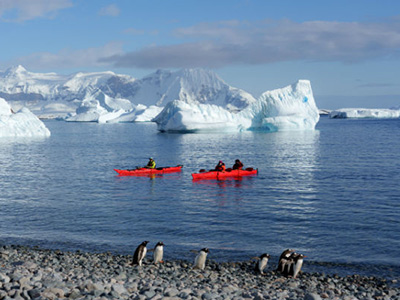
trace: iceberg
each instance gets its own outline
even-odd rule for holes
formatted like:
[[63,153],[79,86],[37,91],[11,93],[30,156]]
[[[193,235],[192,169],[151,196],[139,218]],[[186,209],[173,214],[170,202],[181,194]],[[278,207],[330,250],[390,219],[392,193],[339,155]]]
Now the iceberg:
[[44,124],[44,123],[37,118],[30,110],[26,108],[22,108],[18,111],[16,113],[12,110],[10,105],[2,98],[0,98],[0,137],[42,137],[46,137],[50,136],[50,132]]
[[[128,111],[124,111],[120,114],[118,115],[116,114],[111,118],[106,121],[106,123],[113,123],[134,122],[150,122],[154,118],[162,111],[163,107],[159,107],[153,105],[149,107],[145,106],[146,105],[139,104],[132,110]],[[100,116],[99,121],[99,123],[105,123],[100,121],[104,120],[103,116]],[[112,114],[114,113],[110,113],[108,114]]]
[[378,109],[356,108],[344,108],[342,109],[334,110],[329,113],[329,117],[332,118],[400,118],[400,109]]
[[88,95],[81,103],[79,107],[76,110],[76,114],[68,117],[64,120],[71,122],[94,122],[105,123],[110,120],[117,118],[123,114],[127,111],[132,110],[134,106],[129,100],[118,98],[113,98],[98,90],[96,93]]
[[149,122],[160,113],[163,107],[152,106],[148,107],[144,105],[134,105],[129,100],[112,98],[102,93],[101,99],[103,100],[94,99],[90,97],[82,101],[81,105],[76,109],[76,113],[64,119],[68,122],[91,122],[106,123],[129,122]]
[[319,120],[319,111],[315,103],[310,82],[307,80],[299,80],[298,82],[284,88],[266,92],[261,95],[259,99],[239,112],[231,112],[223,107],[210,104],[187,103],[182,101],[176,100],[168,103],[158,116],[152,120],[157,123],[158,130],[163,131],[193,132],[202,131],[237,131],[252,130],[275,131],[304,130],[313,130]]

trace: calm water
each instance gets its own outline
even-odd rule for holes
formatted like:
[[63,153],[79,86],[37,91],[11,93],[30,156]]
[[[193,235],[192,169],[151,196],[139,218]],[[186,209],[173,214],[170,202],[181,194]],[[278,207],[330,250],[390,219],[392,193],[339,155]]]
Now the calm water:
[[[160,239],[166,244],[165,258],[192,259],[193,255],[189,250],[209,247],[211,251],[209,258],[217,260],[246,260],[267,251],[276,258],[283,249],[290,247],[308,256],[304,268],[321,265],[327,268],[360,272],[395,275],[400,274],[400,190],[400,138],[400,120],[333,120],[323,117],[314,132],[267,133],[251,132],[227,134],[169,134],[157,132],[155,124],[88,124],[51,121],[45,122],[52,133],[51,138],[34,140],[16,139],[0,140],[0,244],[16,243],[69,250],[110,251],[131,254],[139,243],[148,239],[153,246]],[[211,168],[222,158],[229,166],[239,157],[247,167],[259,167],[259,176],[234,180],[193,182],[190,174],[202,168]],[[130,168],[146,164],[149,156],[155,157],[158,166],[184,164],[183,173],[152,177],[118,177],[112,168]]]

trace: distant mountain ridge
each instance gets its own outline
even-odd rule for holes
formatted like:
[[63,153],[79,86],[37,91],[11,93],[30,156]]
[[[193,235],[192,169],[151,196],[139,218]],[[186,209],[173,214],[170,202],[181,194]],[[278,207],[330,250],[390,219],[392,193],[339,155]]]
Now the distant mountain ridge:
[[54,73],[35,73],[27,71],[23,66],[16,66],[0,72],[0,97],[10,102],[17,101],[21,104],[25,104],[28,108],[33,107],[39,107],[59,102],[64,104],[70,104],[77,109],[85,99],[97,99],[107,97],[118,99],[127,99],[134,105],[142,104],[148,106],[155,105],[161,107],[174,100],[179,100],[189,103],[215,104],[233,111],[241,109],[256,101],[252,95],[240,89],[232,87],[227,84],[212,71],[201,69],[183,69],[175,72],[163,70],[159,70],[141,79],[136,79],[130,76],[117,74],[111,71],[87,73],[80,72],[70,75],[61,75]]

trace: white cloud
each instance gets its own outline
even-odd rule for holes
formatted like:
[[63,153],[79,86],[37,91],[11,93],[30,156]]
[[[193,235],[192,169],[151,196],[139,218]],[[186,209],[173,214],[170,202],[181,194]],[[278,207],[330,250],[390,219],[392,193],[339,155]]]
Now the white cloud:
[[148,47],[140,50],[101,59],[101,61],[111,63],[119,67],[164,68],[197,67],[219,67],[236,64],[261,64],[274,62],[299,60],[306,61],[336,61],[350,63],[379,58],[398,57],[400,46],[400,21],[393,18],[390,22],[382,23],[338,22],[316,21],[298,23],[287,20],[274,21],[270,20],[255,22],[240,22],[236,20],[212,23],[202,23],[191,27],[178,29],[174,32],[175,36],[183,40],[180,44],[165,46],[161,45]]
[[71,0],[0,0],[0,20],[7,21],[14,21],[21,22],[37,18],[44,17],[52,18],[57,11],[67,8],[72,7],[73,5]]
[[63,49],[57,53],[41,52],[32,54],[28,56],[18,58],[13,64],[20,64],[32,69],[39,68],[47,68],[51,69],[58,68],[70,68],[93,67],[102,67],[108,65],[99,61],[100,57],[107,57],[123,53],[122,52],[122,44],[117,42],[109,43],[101,47],[82,49]]
[[101,8],[99,12],[99,15],[106,16],[112,16],[114,17],[119,15],[120,14],[120,10],[115,4],[111,4],[111,5]]

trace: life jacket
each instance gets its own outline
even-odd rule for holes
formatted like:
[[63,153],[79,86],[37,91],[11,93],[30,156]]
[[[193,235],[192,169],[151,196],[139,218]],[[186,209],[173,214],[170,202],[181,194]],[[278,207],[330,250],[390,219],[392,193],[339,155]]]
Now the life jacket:
[[242,164],[239,160],[239,162],[235,162],[235,163],[232,168],[232,169],[237,170],[241,170],[243,167],[243,162]]
[[224,163],[220,163],[216,166],[215,170],[220,171],[225,171],[226,169],[225,164]]
[[154,160],[150,161],[149,161],[147,165],[148,168],[154,169],[156,166],[156,164]]

